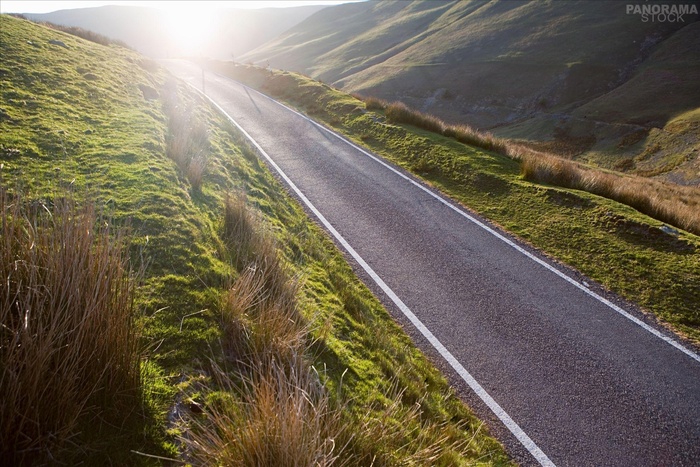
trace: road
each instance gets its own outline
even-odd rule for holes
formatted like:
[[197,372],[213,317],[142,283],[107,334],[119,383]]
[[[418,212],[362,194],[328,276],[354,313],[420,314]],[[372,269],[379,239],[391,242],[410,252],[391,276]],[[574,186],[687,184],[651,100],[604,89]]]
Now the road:
[[[440,365],[458,391],[522,465],[595,466],[700,466],[700,356],[669,339],[666,332],[634,321],[642,316],[615,297],[602,298],[604,292],[581,285],[583,277],[549,262],[542,256],[413,180],[403,172],[375,158],[293,111],[234,81],[207,72],[206,94],[250,135],[294,193],[352,258],[355,268],[424,351]],[[185,62],[171,61],[165,64],[178,77],[201,89],[202,69]]]

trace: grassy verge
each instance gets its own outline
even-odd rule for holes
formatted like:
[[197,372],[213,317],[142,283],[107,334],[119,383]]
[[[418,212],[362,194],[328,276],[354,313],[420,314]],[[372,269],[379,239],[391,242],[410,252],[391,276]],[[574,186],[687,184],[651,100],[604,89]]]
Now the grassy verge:
[[531,181],[580,190],[595,194],[630,206],[654,218],[700,236],[700,188],[677,185],[669,182],[597,169],[553,154],[536,151],[524,146],[477,131],[467,125],[449,125],[438,118],[409,108],[401,102],[390,103],[374,98],[364,98],[365,106],[368,110],[381,110],[390,122],[414,126],[441,135],[452,138],[462,143],[502,154],[520,162],[523,176]]
[[[114,398],[77,395],[73,401],[96,409],[82,413],[60,433],[43,422],[51,415],[42,408],[36,415],[46,440],[27,462],[48,458],[70,464],[156,465],[167,458],[206,463],[301,465],[312,453],[324,465],[403,465],[412,463],[446,465],[510,465],[502,447],[481,428],[481,424],[452,393],[444,378],[415,347],[361,282],[332,243],[287,194],[230,124],[205,102],[133,52],[114,46],[98,45],[21,20],[0,16],[0,45],[4,59],[0,67],[0,158],[3,190],[35,207],[59,205],[67,190],[75,195],[77,206],[94,206],[112,225],[128,226],[127,252],[132,264],[145,269],[134,291],[133,306],[137,313],[129,328],[139,334],[137,386],[127,412]],[[15,316],[3,317],[2,325],[16,332],[2,335],[3,350],[23,327]],[[23,363],[3,361],[2,382]],[[4,257],[3,274],[11,276],[12,260]],[[42,406],[51,406],[55,399],[48,392]],[[7,218],[20,224],[22,218],[11,211]],[[90,367],[82,356],[75,365]],[[13,298],[3,294],[3,302],[15,303]],[[19,449],[3,442],[3,449]],[[69,209],[68,218],[81,210]]]
[[511,157],[459,142],[452,138],[406,124],[391,124],[383,111],[375,105],[372,112],[361,100],[300,75],[286,72],[271,72],[256,68],[219,62],[209,64],[215,69],[292,104],[353,140],[414,173],[459,201],[552,256],[570,265],[647,310],[696,343],[700,341],[700,238],[688,232],[674,230],[628,206],[584,191],[531,182],[523,177],[521,164]]

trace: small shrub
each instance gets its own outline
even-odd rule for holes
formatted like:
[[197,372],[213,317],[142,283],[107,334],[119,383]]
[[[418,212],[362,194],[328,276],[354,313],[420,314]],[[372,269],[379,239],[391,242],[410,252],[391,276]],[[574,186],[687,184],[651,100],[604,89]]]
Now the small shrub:
[[635,165],[636,165],[634,159],[630,157],[626,157],[626,158],[621,159],[615,163],[614,167],[616,170],[623,171],[628,171],[634,169]]
[[637,143],[645,139],[649,134],[649,129],[640,129],[635,131],[634,131],[627,134],[622,138],[618,145],[618,149],[624,149]]

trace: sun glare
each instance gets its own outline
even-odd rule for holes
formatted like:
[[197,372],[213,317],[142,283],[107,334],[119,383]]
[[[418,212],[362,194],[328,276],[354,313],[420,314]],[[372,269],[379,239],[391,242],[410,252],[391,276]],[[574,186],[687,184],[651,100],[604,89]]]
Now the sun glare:
[[214,12],[208,9],[197,8],[196,4],[185,8],[174,8],[167,12],[166,19],[167,23],[166,29],[176,53],[187,55],[195,55],[201,52],[208,42],[212,33],[212,24],[214,17]]

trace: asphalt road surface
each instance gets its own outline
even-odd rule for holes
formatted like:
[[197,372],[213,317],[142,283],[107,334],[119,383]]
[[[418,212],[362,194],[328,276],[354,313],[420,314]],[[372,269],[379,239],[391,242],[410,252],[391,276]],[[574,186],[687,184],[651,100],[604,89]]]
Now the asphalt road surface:
[[[584,284],[581,275],[547,263],[539,253],[534,252],[409,177],[289,109],[232,80],[206,72],[206,94],[251,136],[293,192],[350,256],[357,271],[431,358],[446,372],[461,395],[522,465],[593,466],[700,466],[700,356],[675,342],[676,338],[634,319],[643,317],[617,299]],[[164,63],[177,76],[202,89],[202,69],[185,62],[172,61]]]

